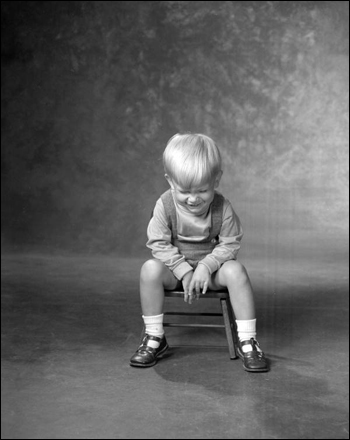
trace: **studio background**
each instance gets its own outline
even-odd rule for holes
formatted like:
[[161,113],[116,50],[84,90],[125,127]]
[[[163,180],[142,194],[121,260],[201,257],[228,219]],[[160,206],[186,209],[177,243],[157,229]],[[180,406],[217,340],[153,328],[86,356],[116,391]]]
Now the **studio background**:
[[258,252],[297,257],[303,247],[307,257],[346,252],[344,245],[348,236],[348,142],[349,44],[348,35],[349,3],[344,1],[260,2],[88,1],[1,2],[2,163],[2,251],[27,249],[144,255],[147,223],[155,201],[167,187],[162,168],[162,153],[169,137],[181,131],[202,132],[214,138],[222,150],[225,169],[220,190],[230,199],[242,221],[245,232],[242,256]]
[[[349,2],[337,1],[1,1],[1,10],[2,200],[1,211],[1,439],[42,438],[256,439],[349,438],[349,263],[348,259],[349,77]],[[150,252],[146,247],[146,228],[156,200],[168,187],[162,167],[162,154],[169,137],[182,131],[201,132],[214,138],[223,155],[224,175],[219,189],[232,203],[246,231],[238,257],[247,269],[253,285],[256,306],[258,339],[271,365],[269,374],[245,373],[240,360],[230,360],[223,328],[167,328],[168,354],[145,372],[128,364],[139,343],[143,324],[139,295],[139,270]],[[207,296],[194,304],[168,297],[164,310],[205,312],[197,319],[208,320],[207,312],[220,312],[220,302]]]

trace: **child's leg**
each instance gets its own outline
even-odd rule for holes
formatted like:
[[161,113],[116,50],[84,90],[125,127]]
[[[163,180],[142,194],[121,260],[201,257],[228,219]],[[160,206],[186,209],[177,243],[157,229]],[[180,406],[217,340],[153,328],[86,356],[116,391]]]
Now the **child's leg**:
[[223,264],[221,267],[213,276],[209,287],[215,290],[225,287],[229,290],[230,298],[233,309],[237,320],[251,320],[255,319],[255,309],[253,292],[247,271],[242,264],[235,260],[230,260]]
[[151,316],[158,315],[163,313],[164,299],[164,289],[168,289],[171,290],[176,288],[178,281],[169,269],[159,260],[152,259],[145,262],[141,269],[140,278],[140,295],[142,312],[144,316]]
[[260,348],[256,338],[256,327],[255,308],[253,292],[247,271],[237,260],[230,260],[223,264],[219,270],[213,275],[209,287],[215,290],[225,287],[228,289],[232,306],[236,317],[237,329],[239,339],[238,354],[243,361],[245,370],[252,372],[257,372],[268,371],[268,365],[264,355]]
[[[163,263],[156,259],[152,259],[145,262],[141,269],[140,278],[140,293],[141,305],[146,333],[149,335],[161,338],[164,336],[163,324],[164,289],[173,289],[177,286],[178,281],[167,267]],[[156,348],[159,344],[150,342],[150,344]]]
[[149,260],[142,266],[140,277],[140,296],[146,335],[137,351],[132,357],[130,361],[130,365],[136,367],[149,367],[155,365],[157,358],[167,350],[168,346],[164,335],[163,322],[164,289],[175,289],[178,283],[178,281],[171,272],[161,261],[155,260]]

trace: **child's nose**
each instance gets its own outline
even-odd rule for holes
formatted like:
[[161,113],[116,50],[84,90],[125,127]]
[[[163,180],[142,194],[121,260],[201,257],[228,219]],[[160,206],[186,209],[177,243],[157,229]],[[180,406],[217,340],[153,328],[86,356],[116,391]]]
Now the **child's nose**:
[[189,202],[193,203],[197,202],[198,197],[197,194],[190,194],[189,198]]

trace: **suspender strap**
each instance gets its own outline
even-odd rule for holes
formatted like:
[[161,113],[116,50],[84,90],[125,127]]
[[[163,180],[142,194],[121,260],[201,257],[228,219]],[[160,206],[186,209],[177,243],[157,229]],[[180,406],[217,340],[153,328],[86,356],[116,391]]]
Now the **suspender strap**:
[[161,197],[161,199],[163,203],[167,217],[168,225],[172,232],[172,238],[175,239],[177,238],[177,222],[176,209],[172,194],[170,189],[169,188]]

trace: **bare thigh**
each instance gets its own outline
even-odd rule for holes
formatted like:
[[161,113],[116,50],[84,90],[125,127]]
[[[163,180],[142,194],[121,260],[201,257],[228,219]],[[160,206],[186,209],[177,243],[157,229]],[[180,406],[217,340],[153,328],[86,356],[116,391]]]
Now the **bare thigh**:
[[209,284],[209,288],[213,290],[219,290],[224,288],[228,288],[228,282],[234,279],[238,279],[242,278],[242,274],[245,277],[246,272],[244,266],[240,265],[242,264],[236,260],[229,260],[220,267],[217,271],[212,274]]
[[158,260],[154,259],[152,259],[147,262],[149,266],[156,266],[156,270],[160,270],[161,272],[162,281],[164,289],[169,290],[174,290],[181,287],[182,286],[182,282],[177,279],[173,274],[172,272],[165,264]]
[[209,282],[209,286],[208,286],[210,290],[219,290],[224,289],[227,287],[219,283],[217,273],[219,271],[217,271],[212,274]]

